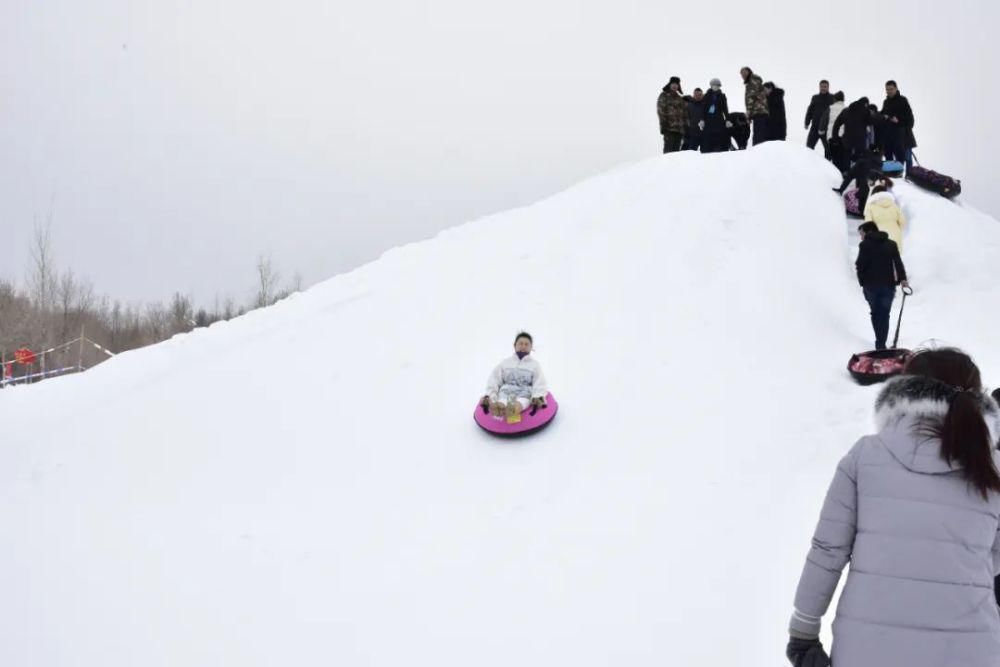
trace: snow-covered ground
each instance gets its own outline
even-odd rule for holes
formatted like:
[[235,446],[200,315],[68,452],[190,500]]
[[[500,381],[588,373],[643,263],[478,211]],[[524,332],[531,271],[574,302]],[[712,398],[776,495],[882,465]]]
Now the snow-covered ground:
[[[262,311],[117,358],[85,374],[0,393],[0,665],[21,666],[413,665],[460,666],[740,665],[770,667],[781,662],[792,595],[823,494],[837,460],[870,426],[875,388],[856,387],[843,369],[849,354],[872,345],[867,309],[853,276],[854,228],[830,188],[839,180],[832,166],[799,146],[769,144],[735,154],[662,156],[597,177],[538,204],[471,222],[426,242],[393,249],[379,260]],[[978,359],[988,382],[999,381],[1000,223],[901,182],[896,188],[911,222],[903,253],[916,295],[907,301],[901,344],[912,347],[931,338],[965,347]],[[493,440],[474,426],[471,412],[491,367],[506,354],[518,328],[528,329],[562,410],[554,425],[534,438],[512,442]]]

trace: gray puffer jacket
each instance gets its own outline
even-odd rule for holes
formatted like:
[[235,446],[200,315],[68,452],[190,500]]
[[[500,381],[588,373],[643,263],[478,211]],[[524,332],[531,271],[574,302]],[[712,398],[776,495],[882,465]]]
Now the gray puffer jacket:
[[[916,437],[912,431],[920,418],[941,418],[947,413],[950,387],[919,376],[904,376],[887,383],[876,403],[877,434],[861,438],[840,463],[830,486],[798,587],[790,629],[793,636],[816,637],[846,563],[850,562],[850,569],[833,624],[832,666],[838,667],[1000,667],[1000,619],[992,581],[1000,569],[1000,495],[992,493],[987,501],[966,483],[961,471],[941,458],[939,441]],[[981,401],[994,444],[1000,434],[1000,410],[994,400],[984,394]],[[994,452],[994,460],[1000,467],[1000,455]]]

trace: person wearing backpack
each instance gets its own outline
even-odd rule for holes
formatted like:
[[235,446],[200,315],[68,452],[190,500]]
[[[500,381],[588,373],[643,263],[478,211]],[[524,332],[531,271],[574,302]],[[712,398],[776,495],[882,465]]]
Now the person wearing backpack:
[[687,123],[687,106],[682,95],[679,77],[671,77],[668,83],[662,90],[657,103],[657,109],[661,130],[664,140],[663,152],[668,153],[680,150]]
[[769,110],[762,77],[754,73],[749,66],[741,68],[740,73],[745,85],[745,99],[746,115],[753,127],[753,139],[752,144],[756,145],[767,140],[769,136],[768,124]]
[[711,78],[710,86],[702,101],[703,119],[698,125],[702,132],[702,153],[728,151],[730,144],[729,130],[732,126],[729,116],[727,97],[721,90],[721,81],[717,78]]
[[886,96],[881,111],[881,115],[884,121],[883,127],[885,155],[887,160],[895,160],[905,164],[907,171],[912,167],[912,149],[916,147],[916,141],[913,133],[914,117],[911,107],[906,97],[902,96],[895,81],[889,80],[885,84]]
[[828,151],[826,128],[820,122],[834,100],[834,96],[829,91],[829,82],[825,79],[820,81],[819,88],[820,92],[812,97],[805,116],[805,129],[808,130],[807,146],[811,151],[815,148],[817,141],[821,142],[824,149],[824,156]]
[[769,140],[785,141],[787,136],[787,127],[784,97],[785,91],[769,81],[764,84],[764,88],[768,107],[768,124]]
[[795,595],[786,654],[793,667],[827,667],[832,663],[819,639],[820,628],[845,567],[850,566],[832,627],[832,656],[837,667],[995,667],[1000,661],[1000,612],[997,608],[994,577],[1000,569],[1000,456],[995,449],[1000,435],[1000,407],[983,389],[980,371],[969,355],[955,348],[918,351],[907,363],[901,376],[889,380],[875,399],[875,434],[862,436],[839,462],[828,490]]
[[903,230],[906,224],[905,215],[893,196],[884,185],[876,185],[863,208],[864,220],[874,222],[880,231],[885,232],[896,244],[901,254],[903,247]]

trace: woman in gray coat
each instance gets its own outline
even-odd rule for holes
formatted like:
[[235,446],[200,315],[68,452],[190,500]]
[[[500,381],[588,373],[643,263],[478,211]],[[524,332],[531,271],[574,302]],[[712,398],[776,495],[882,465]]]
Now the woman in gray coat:
[[827,495],[796,594],[787,655],[794,667],[824,667],[831,664],[819,641],[820,622],[828,608],[846,563],[851,564],[833,625],[832,666],[837,667],[997,667],[1000,663],[1000,616],[993,590],[994,575],[1000,572],[1000,459],[995,449],[1000,433],[1000,407],[983,391],[979,370],[968,356],[955,348],[918,352],[907,365],[906,374],[887,383],[876,401],[877,434],[861,438],[841,461]]

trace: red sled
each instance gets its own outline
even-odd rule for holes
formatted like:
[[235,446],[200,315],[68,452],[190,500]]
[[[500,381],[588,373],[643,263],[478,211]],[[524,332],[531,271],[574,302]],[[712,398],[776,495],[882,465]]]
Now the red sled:
[[892,348],[881,350],[875,350],[853,354],[846,367],[856,382],[864,386],[882,382],[902,373],[912,353],[909,349]]
[[906,298],[914,292],[909,286],[902,289],[903,296],[893,344],[891,348],[857,353],[851,356],[847,368],[853,379],[861,385],[869,385],[885,381],[892,377],[902,374],[907,363],[913,354],[911,350],[897,347],[902,316]]

